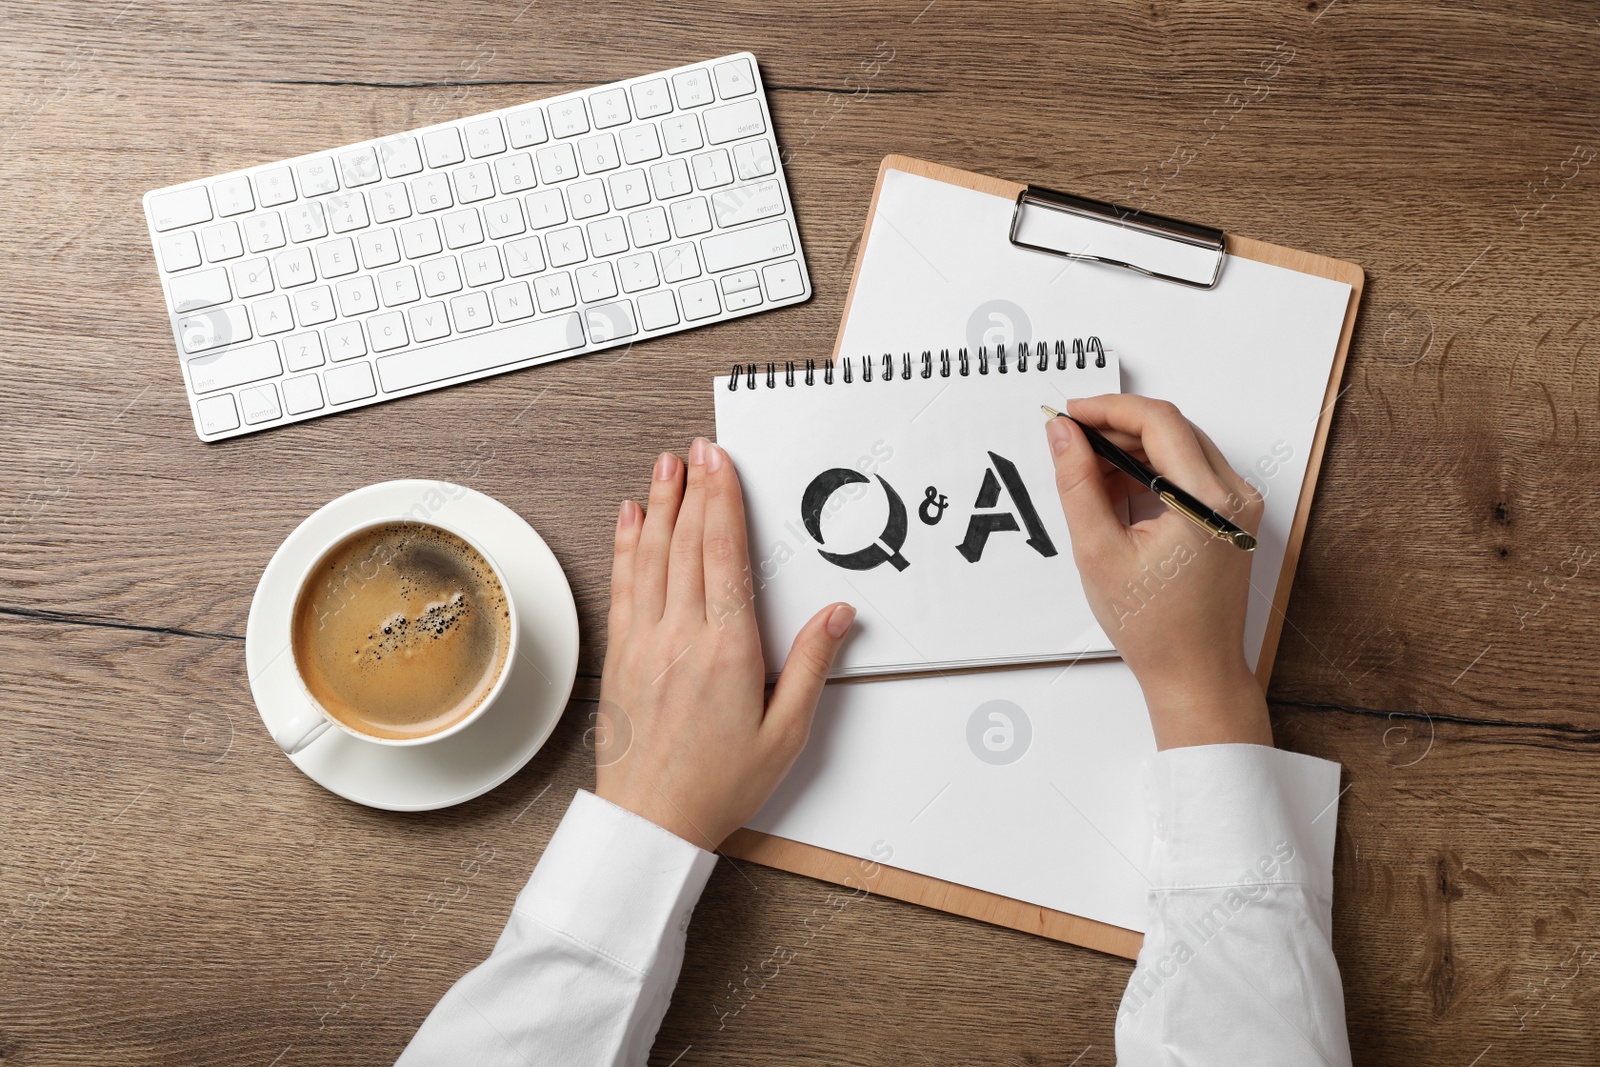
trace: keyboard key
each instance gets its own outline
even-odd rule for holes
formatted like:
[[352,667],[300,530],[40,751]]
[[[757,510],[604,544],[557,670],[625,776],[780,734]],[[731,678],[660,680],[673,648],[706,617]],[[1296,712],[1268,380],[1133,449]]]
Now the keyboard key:
[[747,59],[740,58],[715,65],[713,69],[718,95],[724,100],[753,93],[755,89],[754,79]]
[[579,220],[593,217],[608,211],[608,206],[603,181],[599,179],[591,179],[573,184],[568,190],[572,219]]
[[490,326],[492,322],[488,295],[480,291],[452,298],[450,302],[451,316],[458,332],[468,332]]
[[300,325],[309,326],[316,325],[333,320],[337,315],[331,288],[325,285],[319,285],[314,287],[297,291],[293,296],[296,318]]
[[614,136],[608,133],[604,133],[578,141],[578,148],[583,170],[587,175],[614,169],[620,165],[620,161]]
[[547,239],[549,261],[552,266],[559,267],[581,262],[587,257],[580,228],[575,226],[551,232]]
[[280,215],[276,212],[267,212],[245,220],[243,226],[246,244],[249,252],[258,253],[281,247],[287,242]]
[[689,321],[694,321],[719,314],[721,310],[714,281],[710,279],[685,284],[677,291],[682,302],[684,318]]
[[378,372],[386,392],[392,392],[491,369],[498,366],[582,348],[586,342],[581,320],[576,313],[528,321],[488,335],[468,335],[430,347],[378,359]]
[[290,240],[297,243],[320,238],[326,236],[328,231],[322,203],[316,201],[303,201],[292,206],[285,211],[285,220]]
[[329,357],[335,362],[341,362],[364,355],[367,351],[360,322],[344,322],[324,329]]
[[383,304],[387,307],[393,307],[420,299],[420,294],[414,270],[409,266],[403,266],[382,273],[377,277]]
[[458,168],[452,172],[458,202],[464,204],[473,203],[492,198],[495,194],[495,189],[488,164],[478,164],[470,166]]
[[399,262],[400,256],[400,246],[394,229],[387,227],[362,233],[357,240],[363,266],[369,270]]
[[546,184],[552,184],[576,177],[578,173],[575,155],[571,143],[559,143],[537,150],[535,154],[540,179]]
[[248,212],[254,209],[255,205],[248,178],[242,175],[214,182],[211,187],[217,215],[225,218]]
[[641,248],[663,243],[670,239],[665,210],[659,206],[632,213],[627,217],[632,234],[634,246]]
[[613,207],[620,210],[636,207],[649,202],[650,194],[644,171],[640,169],[633,169],[612,175],[608,179]]
[[454,206],[454,201],[451,195],[448,175],[439,173],[421,175],[411,179],[412,198],[418,212],[423,213],[440,210]]
[[168,272],[182,270],[199,265],[202,261],[199,245],[193,231],[181,231],[164,235],[158,242],[159,255],[163,266]]
[[662,153],[657,127],[653,124],[643,124],[621,131],[619,135],[622,156],[625,162],[631,165],[659,158]]
[[334,192],[339,188],[333,160],[329,157],[319,157],[297,163],[300,188],[303,195],[312,196]]
[[657,330],[676,325],[680,322],[673,293],[671,289],[664,289],[646,294],[637,298],[639,323],[647,330]]
[[409,217],[412,213],[405,186],[401,183],[395,183],[374,189],[370,195],[371,217],[378,222],[398,221]]
[[[795,254],[796,249],[788,221],[781,219],[703,238],[701,248],[706,269],[712,273],[718,273],[738,267],[746,266],[768,259]],[[686,318],[692,318],[685,310]]]
[[311,251],[303,247],[288,249],[274,255],[274,267],[279,287],[286,289],[310,283],[316,279]]
[[202,432],[206,434],[215,434],[237,429],[240,424],[233,398],[229,393],[198,400],[195,407]]
[[156,231],[167,231],[211,220],[213,216],[209,197],[204,186],[195,186],[150,198],[150,211]]
[[703,142],[697,117],[693,113],[671,117],[663,121],[660,125],[662,137],[668,154],[677,154],[703,147]]
[[244,250],[237,224],[233,222],[224,222],[201,231],[201,236],[207,260],[215,262],[236,258],[243,254]]
[[263,337],[287,332],[295,327],[288,296],[284,295],[277,295],[252,303],[251,308],[251,316],[254,322],[256,334]]
[[332,230],[336,233],[343,233],[369,226],[369,219],[364,195],[356,191],[336,196],[332,196],[325,202]]
[[507,150],[499,119],[491,116],[487,118],[466,123],[463,128],[466,138],[468,154],[475,159],[498,154]]
[[339,282],[335,288],[340,314],[347,317],[367,314],[378,310],[379,304],[375,280],[371,276],[363,275],[355,278],[347,278]]
[[408,222],[398,228],[403,252],[407,258],[417,258],[434,255],[442,251],[442,244],[435,218],[425,217]]
[[780,184],[774,179],[715,193],[711,198],[718,225],[725,228],[782,214],[785,207]]
[[324,378],[329,404],[336,405],[373,397],[376,393],[370,362],[363,361],[333,368],[324,373]]
[[686,242],[662,248],[659,255],[663,279],[669,284],[697,277],[701,272],[694,242]]
[[630,301],[624,300],[585,309],[584,314],[591,342],[598,345],[638,333]]
[[289,372],[299,372],[322,366],[325,361],[323,348],[319,334],[315,330],[291,335],[284,338],[281,343],[284,359]]
[[759,288],[750,288],[734,293],[724,295],[724,301],[728,311],[744,310],[762,303],[762,295]]
[[712,227],[710,211],[705,197],[693,197],[674,202],[671,206],[671,212],[674,232],[680,239],[708,232]]
[[616,265],[623,292],[630,293],[655,287],[661,284],[653,253],[647,252],[637,254],[619,259]]
[[269,261],[264,257],[258,257],[233,265],[232,272],[235,292],[240,299],[259,296],[272,291],[274,284],[271,274]]
[[452,249],[462,248],[483,242],[484,235],[480,217],[477,209],[469,208],[443,216],[442,221],[446,246]]
[[255,176],[257,199],[261,207],[265,208],[278,206],[296,200],[296,194],[292,172],[288,166],[280,166],[259,172]]
[[538,278],[533,284],[541,313],[547,313],[575,306],[576,299],[569,273],[559,272]]
[[348,238],[341,237],[315,245],[316,263],[320,276],[326,279],[341,277],[357,272],[359,267],[353,242]]
[[595,129],[605,129],[626,123],[631,119],[627,101],[627,93],[623,88],[618,87],[591,94],[589,98],[589,105],[594,117]]
[[533,188],[537,183],[532,157],[526,153],[518,153],[495,161],[494,170],[500,191],[509,194]]
[[520,202],[514,199],[500,200],[483,208],[484,221],[490,240],[499,240],[525,232],[526,227]]
[[769,142],[763,139],[745,142],[733,147],[733,153],[735,169],[740,180],[749,180],[771,174],[775,171],[776,167]]
[[290,415],[297,415],[320,409],[324,406],[320,385],[316,374],[310,374],[286,379],[281,383],[285,410]]
[[431,297],[458,291],[462,286],[458,263],[455,257],[447,255],[423,262],[419,267],[424,294]]
[[726,295],[757,287],[759,283],[757,272],[753,270],[744,270],[724,276],[720,281],[722,291]]
[[704,114],[707,141],[714,145],[760,134],[767,131],[760,100],[753,98],[709,109]]
[[452,126],[425,133],[422,140],[425,158],[430,168],[439,168],[462,162],[466,158],[459,134]]
[[564,201],[559,190],[550,189],[528,194],[524,197],[529,227],[535,230],[566,222],[567,216]]
[[672,79],[676,100],[679,108],[692,108],[711,102],[714,98],[710,79],[703,67],[675,74]]
[[695,155],[691,158],[697,187],[701,189],[710,189],[730,184],[733,180],[732,169],[727,151],[722,148],[712,151]]
[[342,152],[338,157],[339,170],[342,181],[346,188],[352,188],[373,183],[379,180],[381,174],[375,150],[370,146]]
[[195,393],[204,393],[238,386],[276,376],[282,372],[275,342],[266,341],[250,345],[226,348],[218,352],[193,358],[186,362]]
[[539,107],[529,107],[513,113],[506,118],[510,143],[513,148],[521,148],[543,143],[549,139],[543,114]]
[[415,138],[405,133],[385,138],[376,145],[376,151],[382,164],[384,176],[391,179],[401,178],[421,171],[423,165],[420,149]]
[[670,112],[673,108],[666,80],[661,77],[635,84],[631,89],[636,117],[643,119],[653,118]]
[[496,319],[503,323],[510,322],[530,317],[534,314],[533,298],[526,282],[515,282],[509,285],[497,287],[491,291]]
[[233,306],[180,319],[178,329],[185,353],[198,353],[250,339],[252,335],[246,314],[242,307]]
[[570,98],[547,105],[551,129],[555,137],[563,138],[589,132],[590,128],[584,104],[581,98]]
[[366,331],[371,341],[371,347],[376,352],[382,352],[402,347],[408,343],[408,337],[405,330],[403,313],[398,312],[386,312],[367,319]]
[[518,277],[544,270],[545,265],[541,245],[538,237],[530,237],[522,240],[509,242],[504,246],[506,267],[511,277]]
[[769,299],[778,300],[800,295],[805,290],[798,261],[791,260],[786,262],[765,266],[762,271]]
[[692,191],[687,163],[681,159],[673,159],[650,167],[649,172],[652,185],[657,199],[664,200],[687,194]]
[[408,313],[413,341],[420,343],[435,340],[449,335],[450,329],[447,312],[443,302],[431,302],[410,309]]
[[502,269],[499,250],[492,246],[488,246],[461,255],[462,270],[468,287],[475,287],[503,280],[505,275]]
[[282,414],[278,401],[277,389],[269,383],[240,390],[238,398],[246,424],[258,424],[278,419]]
[[602,261],[578,269],[575,273],[576,281],[581,299],[586,303],[609,299],[617,295],[617,286],[613,270],[609,262]]
[[176,277],[169,284],[169,293],[174,311],[182,312],[208,307],[227,302],[232,296],[226,269],[218,267]]

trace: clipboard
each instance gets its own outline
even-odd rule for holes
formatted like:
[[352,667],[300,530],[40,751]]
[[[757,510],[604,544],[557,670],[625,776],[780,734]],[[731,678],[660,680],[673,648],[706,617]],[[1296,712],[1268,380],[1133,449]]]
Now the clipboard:
[[[882,162],[867,216],[868,232],[877,216],[886,175],[895,170],[1013,201],[1009,242],[1032,251],[1097,264],[1095,269],[1130,270],[1149,276],[1155,284],[1202,290],[1214,288],[1225,275],[1229,258],[1249,260],[1347,284],[1350,291],[1272,598],[1255,674],[1265,690],[1279,643],[1289,597],[1364,284],[1364,272],[1357,264],[1226,233],[1222,230],[892,154]],[[1131,959],[1136,958],[1142,939],[1140,932],[747,828],[733,834],[721,849],[728,855],[820,879],[859,892],[874,893]],[[842,348],[865,257],[858,254],[833,355],[836,361],[848,356]]]

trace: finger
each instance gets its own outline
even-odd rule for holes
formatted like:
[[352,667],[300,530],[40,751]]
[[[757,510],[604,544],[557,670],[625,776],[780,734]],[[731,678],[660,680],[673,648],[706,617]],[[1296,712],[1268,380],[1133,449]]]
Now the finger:
[[1211,506],[1221,505],[1228,492],[1226,485],[1208,461],[1192,426],[1177,408],[1169,402],[1128,394],[1110,394],[1069,403],[1071,414],[1097,426],[1103,425],[1138,437],[1154,469]]
[[686,487],[672,535],[665,614],[704,621],[705,603],[703,569],[703,540],[705,501],[705,453],[708,443],[704,438],[695,438],[690,447]]
[[753,598],[753,583],[748,554],[747,528],[741,488],[736,471],[726,452],[714,443],[707,448],[705,490],[704,574],[707,617],[714,623],[755,629],[754,613],[748,610]]
[[1102,558],[1123,543],[1126,529],[1114,509],[1107,488],[1100,460],[1093,451],[1081,429],[1071,419],[1058,417],[1048,420],[1046,431],[1055,467],[1056,485],[1071,537],[1075,557],[1081,563],[1092,558]]
[[817,613],[797,634],[768,706],[762,726],[762,734],[770,736],[773,744],[791,760],[804,747],[816,705],[837,653],[855,618],[855,609],[848,604],[836,603]]
[[[1246,522],[1259,521],[1259,513],[1257,507],[1262,501],[1260,493],[1241,475],[1234,469],[1209,436],[1199,426],[1193,426],[1194,431],[1210,465],[1232,494],[1239,499],[1227,501],[1223,513],[1235,521]],[[1250,532],[1254,533],[1255,529],[1251,525]]]
[[614,537],[614,554],[611,581],[611,599],[608,617],[609,647],[627,632],[632,606],[635,552],[638,544],[643,517],[638,505],[633,500],[624,500],[620,506]]
[[683,462],[673,453],[662,453],[653,469],[648,505],[635,555],[633,607],[632,620],[637,623],[649,623],[660,620],[664,612],[672,534],[683,492]]

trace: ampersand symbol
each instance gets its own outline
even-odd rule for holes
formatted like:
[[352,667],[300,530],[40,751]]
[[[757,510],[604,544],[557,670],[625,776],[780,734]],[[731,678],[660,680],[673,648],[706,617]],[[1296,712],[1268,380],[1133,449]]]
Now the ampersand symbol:
[[936,487],[930,486],[925,489],[925,498],[919,508],[919,516],[926,525],[934,525],[939,522],[948,503],[947,497],[937,493]]

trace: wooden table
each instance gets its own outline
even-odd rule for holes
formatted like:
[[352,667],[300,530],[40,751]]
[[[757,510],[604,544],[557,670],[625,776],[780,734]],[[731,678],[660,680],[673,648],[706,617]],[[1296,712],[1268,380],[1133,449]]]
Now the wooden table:
[[[5,478],[0,491],[0,1063],[292,1065],[390,1063],[447,984],[485,955],[574,790],[593,781],[580,731],[597,689],[613,501],[645,492],[650,456],[713,429],[709,376],[754,353],[823,354],[833,336],[878,160],[892,150],[1150,208],[1362,263],[1369,283],[1270,696],[1279,744],[1344,763],[1334,927],[1357,1063],[1499,1066],[1600,1060],[1597,719],[1600,541],[1595,525],[1600,215],[1600,23],[1583,3],[1218,2],[769,5],[113,2],[5,5],[1,51],[0,412]],[[592,356],[209,447],[193,437],[138,201],[147,189],[748,48],[762,59],[817,293],[809,305]],[[278,543],[307,513],[349,488],[408,475],[462,480],[506,502],[539,528],[567,569],[583,619],[582,677],[562,727],[526,770],[481,800],[421,817],[368,811],[323,792],[279,757],[254,712],[243,671],[243,624],[256,577]],[[1127,962],[875,897],[833,909],[828,885],[750,865],[721,863],[697,912],[682,977],[653,1064],[1108,1064]],[[796,955],[775,980],[746,983],[781,945]]]

